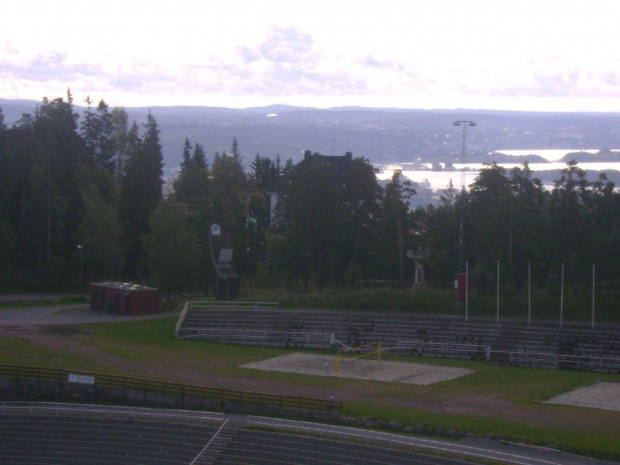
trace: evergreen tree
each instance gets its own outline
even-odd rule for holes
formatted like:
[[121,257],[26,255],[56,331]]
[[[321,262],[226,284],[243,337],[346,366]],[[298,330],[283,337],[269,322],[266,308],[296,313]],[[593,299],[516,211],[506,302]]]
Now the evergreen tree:
[[550,224],[550,249],[552,253],[548,255],[548,263],[555,263],[558,269],[562,263],[566,264],[566,276],[567,282],[574,281],[578,278],[575,274],[584,264],[589,262],[588,257],[591,244],[590,225],[587,208],[590,184],[587,179],[585,171],[581,169],[575,161],[570,161],[561,172],[561,177],[554,182],[554,188],[550,196],[549,220]]
[[7,267],[13,254],[16,249],[18,240],[16,231],[10,219],[10,189],[9,178],[12,174],[9,170],[7,146],[7,134],[2,109],[0,106],[0,205],[0,268]]
[[150,111],[147,116],[147,121],[144,125],[145,131],[143,137],[139,138],[137,126],[135,122],[128,134],[127,155],[122,189],[121,210],[121,215],[128,244],[128,265],[133,269],[142,265],[143,253],[141,248],[140,237],[149,232],[149,218],[162,198],[162,188],[163,160],[159,138],[159,129]]
[[522,167],[516,167],[511,170],[509,176],[512,194],[511,213],[509,228],[508,260],[511,283],[515,284],[518,289],[523,289],[527,282],[528,261],[531,265],[534,279],[540,279],[546,268],[544,257],[549,244],[548,196],[540,180],[533,177],[533,173],[526,162]]
[[230,239],[229,246],[236,251],[233,256],[237,270],[245,270],[246,264],[246,220],[248,215],[247,186],[246,176],[238,159],[223,152],[221,156],[216,155],[211,171],[210,192],[213,222],[218,223],[222,228],[224,232]]
[[45,98],[35,113],[34,129],[41,151],[41,157],[38,161],[39,168],[33,179],[46,183],[47,197],[32,213],[39,215],[42,209],[47,209],[47,224],[44,229],[47,233],[47,240],[45,258],[49,271],[54,257],[60,261],[67,259],[75,253],[74,233],[81,221],[82,206],[78,175],[80,163],[84,160],[82,142],[77,131],[77,123],[78,115],[74,112],[72,95],[68,90],[66,103],[61,97],[51,101]]
[[90,96],[86,100],[88,107],[85,113],[84,120],[81,125],[82,133],[86,152],[86,156],[90,162],[102,167],[111,172],[115,171],[114,146],[112,137],[113,129],[113,125],[112,118],[108,110],[108,106],[102,99],[99,103],[95,112],[92,112]]
[[200,259],[199,247],[197,242],[195,233],[187,227],[187,215],[179,204],[170,196],[162,201],[150,216],[150,225],[148,234],[143,234],[141,238],[146,255],[148,267],[152,274],[152,282],[167,296],[178,293],[189,292],[196,289]]
[[83,265],[86,278],[95,273],[99,277],[103,276],[109,279],[115,277],[121,259],[120,255],[121,227],[119,219],[117,202],[112,201],[103,197],[95,183],[91,183],[84,189],[83,196],[84,211],[83,220],[76,232],[76,242],[82,246],[85,252]]
[[282,173],[280,158],[279,155],[274,162],[266,157],[262,157],[257,153],[250,165],[250,170],[249,177],[250,183],[255,190],[266,192],[274,192],[278,187]]
[[208,246],[209,242],[209,233],[213,220],[210,192],[210,176],[204,150],[201,144],[196,143],[191,153],[191,145],[186,138],[183,150],[183,159],[180,172],[173,181],[172,185],[175,197],[180,206],[187,210],[187,226],[195,234],[200,246],[200,281],[205,284],[209,281],[210,271],[212,271],[210,251]]
[[347,157],[340,159],[324,158],[317,154],[306,158],[286,175],[278,209],[279,223],[286,238],[286,257],[290,266],[289,283],[292,287],[297,281],[302,280],[307,290],[311,278],[315,279],[320,290],[330,284],[335,287],[357,283],[362,276],[363,258],[362,248],[369,242],[367,231],[377,212],[378,187],[371,167],[366,160]]
[[504,168],[493,163],[488,168],[481,170],[480,174],[471,187],[469,201],[467,208],[467,225],[469,233],[466,237],[466,252],[468,259],[475,257],[483,259],[492,264],[499,260],[509,262],[509,247],[512,217],[513,213],[512,192],[509,179]]
[[110,114],[111,128],[110,140],[112,144],[113,156],[115,160],[117,179],[119,186],[121,185],[122,181],[124,166],[124,162],[126,157],[128,136],[128,116],[124,108],[114,108]]
[[[410,237],[411,225],[408,218],[409,206],[409,201],[416,192],[411,186],[411,182],[399,171],[395,171],[391,180],[386,186],[381,199],[380,221],[377,227],[375,239],[375,247],[373,251],[373,260],[376,266],[375,270],[379,272],[383,278],[387,277],[393,281],[398,281],[401,287],[405,285],[405,266],[404,257],[405,249],[410,247]],[[380,278],[376,274],[373,278]]]
[[181,167],[181,171],[189,169],[190,165],[191,157],[191,145],[188,138],[186,138],[185,141],[183,149]]
[[427,206],[427,216],[429,228],[428,241],[428,246],[431,252],[428,264],[425,268],[428,275],[434,275],[443,282],[452,282],[455,274],[458,270],[459,251],[458,246],[459,230],[461,219],[460,206],[462,202],[460,201],[461,195],[450,180],[440,197],[440,202],[437,207]]
[[240,151],[238,146],[237,139],[233,137],[233,140],[231,148],[231,152],[230,154],[241,167],[243,164],[243,158]]

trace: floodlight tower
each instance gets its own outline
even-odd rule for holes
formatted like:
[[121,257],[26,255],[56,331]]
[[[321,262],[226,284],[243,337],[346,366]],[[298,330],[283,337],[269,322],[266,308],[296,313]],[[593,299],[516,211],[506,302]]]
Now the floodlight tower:
[[[459,226],[459,240],[458,244],[459,260],[458,267],[460,268],[456,278],[457,286],[457,301],[466,302],[467,298],[467,294],[468,280],[466,271],[467,267],[465,255],[464,231],[465,213],[466,202],[464,202],[461,208],[461,218]],[[454,126],[461,126],[462,130],[461,179],[461,191],[464,195],[466,189],[465,185],[466,181],[465,158],[466,160],[466,139],[467,127],[476,127],[475,121],[469,120],[458,120],[453,123]]]
[[[453,123],[454,126],[462,126],[462,147],[461,164],[464,165],[466,157],[466,140],[467,126],[472,127],[476,126],[476,122],[469,120],[458,120]],[[465,190],[465,168],[463,165],[462,169],[461,180],[461,190]]]

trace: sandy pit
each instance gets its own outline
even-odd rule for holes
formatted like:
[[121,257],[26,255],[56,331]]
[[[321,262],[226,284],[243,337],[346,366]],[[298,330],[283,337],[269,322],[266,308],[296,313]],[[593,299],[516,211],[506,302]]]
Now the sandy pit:
[[598,383],[588,386],[566,393],[554,397],[545,402],[549,404],[571,405],[574,406],[594,408],[607,410],[620,411],[620,383],[610,382],[598,382]]
[[452,379],[472,373],[474,371],[468,369],[399,362],[382,361],[367,359],[340,358],[339,373],[336,373],[337,357],[329,355],[319,355],[300,353],[294,353],[262,361],[244,364],[239,367],[269,371],[274,371],[309,375],[339,377],[398,383],[422,385],[428,385]]

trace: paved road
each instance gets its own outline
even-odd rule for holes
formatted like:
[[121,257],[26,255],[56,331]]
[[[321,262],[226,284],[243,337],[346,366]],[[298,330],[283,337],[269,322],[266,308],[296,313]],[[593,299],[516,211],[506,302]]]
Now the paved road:
[[155,318],[165,316],[176,315],[179,313],[169,312],[161,313],[150,315],[123,315],[111,314],[94,310],[90,308],[88,304],[72,304],[70,305],[62,305],[35,307],[12,308],[0,309],[0,325],[54,325],[71,324],[100,323]]
[[20,294],[14,293],[16,294],[0,294],[0,302],[25,302],[48,301],[59,301],[65,297],[69,297],[72,295],[60,294]]

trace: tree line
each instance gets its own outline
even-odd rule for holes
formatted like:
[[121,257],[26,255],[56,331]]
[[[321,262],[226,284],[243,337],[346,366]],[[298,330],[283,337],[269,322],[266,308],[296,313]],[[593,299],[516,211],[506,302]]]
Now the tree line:
[[230,150],[208,156],[203,145],[186,140],[178,173],[170,180],[163,180],[163,157],[157,122],[149,111],[143,123],[129,122],[124,108],[110,109],[102,99],[95,107],[90,99],[81,119],[75,110],[70,90],[66,98],[44,99],[34,112],[6,127],[0,108],[0,263],[5,290],[42,284],[52,289],[75,286],[78,267],[83,267],[85,280],[144,281],[168,293],[210,291],[215,276],[208,242],[211,225],[219,223],[234,251],[233,267],[247,282],[259,287],[298,290],[357,287],[374,282],[406,287],[413,278],[414,262],[405,256],[407,250],[429,249],[430,257],[423,262],[430,286],[451,286],[455,274],[469,265],[472,285],[482,291],[493,289],[495,262],[502,262],[502,284],[521,291],[527,284],[528,270],[539,289],[553,287],[561,265],[566,265],[568,283],[584,284],[594,263],[600,280],[617,284],[620,273],[620,195],[603,174],[592,183],[576,162],[569,163],[550,189],[544,187],[526,164],[508,171],[494,163],[482,171],[468,191],[458,191],[450,184],[442,192],[440,204],[410,211],[406,202],[416,192],[398,171],[384,188],[379,185],[369,160],[349,154],[339,158],[308,152],[300,163],[255,154],[246,171],[238,142],[233,138]]

